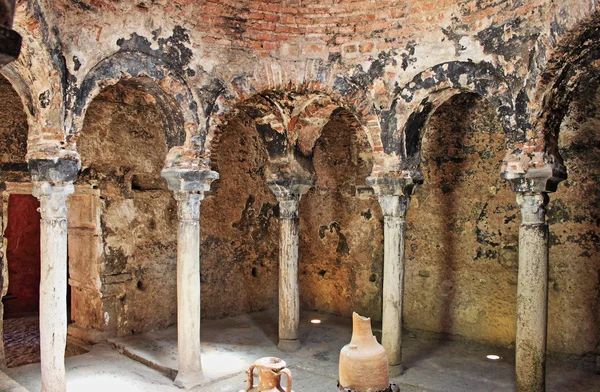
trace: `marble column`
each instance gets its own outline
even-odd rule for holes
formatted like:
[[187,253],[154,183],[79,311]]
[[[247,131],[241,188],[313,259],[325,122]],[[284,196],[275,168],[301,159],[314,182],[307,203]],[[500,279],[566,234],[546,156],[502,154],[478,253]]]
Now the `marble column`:
[[382,344],[386,350],[391,377],[403,374],[402,359],[402,320],[403,298],[405,233],[406,225],[405,218],[410,198],[405,196],[392,195],[394,196],[380,196],[379,200],[384,217],[384,254],[383,277],[383,301],[382,324]]
[[297,351],[301,346],[298,334],[300,315],[298,252],[299,224],[298,217],[298,206],[301,195],[307,192],[313,182],[307,181],[293,181],[285,184],[279,182],[269,184],[279,203],[280,230],[279,253],[279,339],[278,348],[283,351]]
[[201,313],[200,256],[200,205],[205,193],[210,189],[210,183],[218,177],[218,173],[210,171],[182,171],[174,169],[162,170],[162,175],[167,181],[170,189],[174,191],[174,195],[178,205],[177,283],[178,374],[173,384],[181,388],[190,389],[202,384],[204,377],[202,372],[200,331]]
[[71,182],[58,185],[47,182],[33,182],[33,193],[40,201],[41,225],[41,265],[39,317],[40,321],[40,344],[42,392],[64,392],[66,388],[65,363],[65,353],[67,332],[67,197],[75,191]]
[[382,344],[386,350],[391,378],[403,374],[402,357],[402,319],[404,280],[404,257],[406,224],[405,219],[411,196],[416,185],[411,176],[406,173],[399,177],[383,175],[368,177],[365,183],[372,188],[378,197],[384,218],[384,246],[382,324]]
[[547,324],[548,277],[548,243],[549,233],[548,226],[545,220],[545,208],[549,199],[546,193],[539,192],[517,193],[517,201],[521,208],[521,223],[519,231],[519,254],[517,300],[516,359],[517,392],[541,392],[545,390],[545,371]]

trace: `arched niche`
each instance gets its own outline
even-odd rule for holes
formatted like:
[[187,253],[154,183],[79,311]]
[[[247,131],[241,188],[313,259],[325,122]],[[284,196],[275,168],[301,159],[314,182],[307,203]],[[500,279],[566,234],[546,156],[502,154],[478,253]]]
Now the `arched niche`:
[[201,260],[202,317],[217,318],[229,315],[242,314],[277,307],[278,295],[278,257],[279,221],[277,217],[278,205],[274,195],[267,185],[266,170],[268,163],[268,154],[262,138],[257,131],[255,122],[243,111],[226,124],[219,134],[218,142],[213,145],[213,170],[219,172],[220,179],[212,184],[212,196],[202,201]]
[[377,199],[364,193],[365,178],[370,175],[373,167],[373,153],[366,134],[354,116],[347,110],[339,108],[334,111],[322,130],[313,150],[312,161],[316,178],[314,187],[301,199],[299,209],[300,227],[299,256],[301,304],[303,308],[348,316],[354,311],[381,320],[381,297],[383,248],[382,217]]
[[119,336],[163,328],[176,322],[176,236],[177,230],[176,203],[160,174],[169,146],[169,135],[173,132],[164,127],[182,115],[165,111],[165,107],[147,86],[148,80],[128,79],[103,89],[89,105],[81,132],[77,136],[77,149],[82,159],[82,169],[77,181],[76,192],[70,199],[69,226],[69,253],[70,283],[73,288],[73,318],[75,325],[70,327],[70,333],[93,340],[93,334],[99,331],[108,336]]
[[505,135],[497,115],[487,100],[473,93],[462,93],[445,100],[428,119],[423,132],[420,169],[423,174],[423,184],[417,187],[408,210],[407,219],[406,263],[404,309],[406,327],[462,336],[471,339],[505,345],[513,341],[515,336],[515,323],[519,210],[513,193],[499,175],[501,162],[505,154]]
[[573,101],[564,109],[565,115],[558,130],[557,146],[568,172],[568,177],[550,197],[547,214],[550,231],[549,300],[548,345],[550,350],[580,355],[590,352],[598,352],[600,340],[599,330],[600,322],[600,237],[600,83],[597,77],[592,77],[580,85],[573,95]]

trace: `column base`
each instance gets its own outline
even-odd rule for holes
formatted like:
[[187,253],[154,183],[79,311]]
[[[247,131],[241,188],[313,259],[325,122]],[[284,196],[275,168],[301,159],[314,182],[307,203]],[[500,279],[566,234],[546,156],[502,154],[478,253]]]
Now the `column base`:
[[299,340],[297,339],[292,340],[284,339],[280,339],[278,345],[278,349],[282,351],[288,352],[292,352],[297,351],[301,348],[301,344]]
[[196,371],[194,372],[178,372],[177,376],[174,381],[174,385],[185,390],[189,390],[193,388],[201,385],[206,380],[202,371]]
[[389,375],[390,377],[394,377],[402,375],[404,372],[404,368],[402,364],[397,364],[399,365],[390,365],[389,368]]

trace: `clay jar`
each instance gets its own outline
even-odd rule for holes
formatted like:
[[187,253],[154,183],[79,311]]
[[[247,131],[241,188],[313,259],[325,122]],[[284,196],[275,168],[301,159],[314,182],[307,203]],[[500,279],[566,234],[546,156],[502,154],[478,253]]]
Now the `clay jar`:
[[340,389],[346,388],[358,392],[372,392],[384,390],[389,387],[389,372],[387,356],[384,348],[377,341],[375,337],[372,333],[370,318],[363,317],[354,312],[353,315],[353,330],[351,342],[341,349],[339,363],[339,379]]
[[[290,370],[286,368],[286,362],[276,357],[266,357],[257,360],[248,370],[248,384],[247,391],[266,392],[292,392],[292,375]],[[253,387],[254,370],[258,369],[259,383],[257,387]],[[287,375],[287,382],[285,391],[281,386],[281,375],[283,374]]]

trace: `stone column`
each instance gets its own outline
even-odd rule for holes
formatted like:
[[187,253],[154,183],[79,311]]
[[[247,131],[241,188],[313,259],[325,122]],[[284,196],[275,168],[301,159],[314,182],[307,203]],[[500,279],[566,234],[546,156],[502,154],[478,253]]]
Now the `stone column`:
[[200,325],[201,318],[200,261],[200,204],[205,194],[210,188],[210,183],[218,177],[218,173],[211,171],[182,171],[175,169],[164,169],[161,174],[167,181],[170,189],[174,191],[174,195],[178,205],[178,221],[177,270],[178,372],[174,384],[181,388],[190,389],[201,384],[204,379],[202,371],[201,358]]
[[541,392],[545,390],[545,368],[547,325],[548,275],[548,243],[549,231],[545,219],[545,209],[549,198],[545,192],[517,193],[517,201],[521,208],[522,219],[519,231],[519,255],[517,301],[516,360],[517,392]]
[[383,301],[382,324],[382,343],[387,353],[391,377],[403,374],[402,361],[402,317],[403,301],[404,267],[405,230],[406,226],[405,219],[410,199],[406,196],[380,196],[379,200],[384,217],[384,255],[383,278]]
[[382,344],[386,350],[391,378],[403,374],[402,357],[402,320],[404,277],[404,265],[405,231],[406,226],[405,219],[414,185],[412,178],[407,176],[399,178],[387,177],[368,177],[366,183],[373,188],[378,196],[384,217],[384,250],[383,283],[382,339]]
[[299,235],[298,204],[301,197],[312,185],[312,181],[293,180],[285,182],[272,182],[268,184],[279,202],[280,230],[279,253],[279,339],[278,348],[283,351],[297,351],[301,346],[298,334],[300,315],[300,307],[298,261],[298,239]]
[[67,330],[67,197],[75,191],[71,182],[58,185],[47,182],[34,182],[33,193],[40,201],[41,225],[41,267],[39,316],[40,322],[40,341],[42,392],[62,392],[66,390],[65,364],[64,360],[65,354]]
[[545,362],[546,352],[549,247],[549,229],[545,219],[545,208],[549,200],[548,193],[555,191],[560,181],[566,179],[566,169],[556,161],[526,168],[522,165],[529,157],[509,155],[505,158],[501,177],[509,181],[511,187],[517,194],[517,201],[521,208],[521,223],[519,231],[519,252],[517,300],[516,357],[516,383],[518,392],[545,392]]

